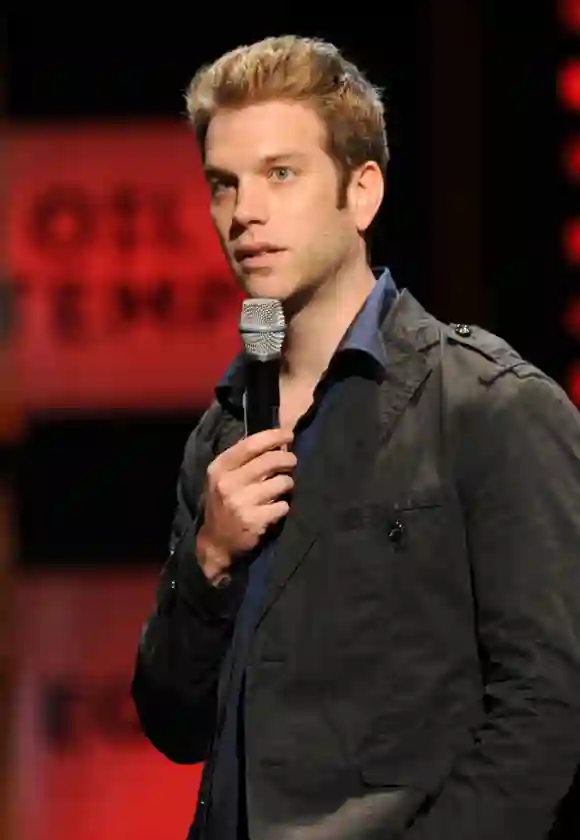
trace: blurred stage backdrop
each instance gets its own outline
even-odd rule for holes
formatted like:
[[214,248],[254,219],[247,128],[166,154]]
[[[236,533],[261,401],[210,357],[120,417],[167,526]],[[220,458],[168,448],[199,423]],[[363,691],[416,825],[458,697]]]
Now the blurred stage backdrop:
[[185,836],[195,803],[200,768],[173,766],[149,746],[139,732],[128,692],[140,626],[152,604],[156,580],[165,557],[178,466],[186,438],[212,396],[213,386],[238,348],[237,325],[241,297],[222,256],[208,216],[207,195],[193,138],[183,119],[183,91],[197,67],[229,48],[271,34],[294,32],[333,39],[386,90],[392,155],[387,198],[375,244],[376,262],[389,264],[396,279],[442,319],[478,323],[500,334],[565,385],[580,404],[580,313],[576,269],[580,256],[580,226],[576,194],[580,173],[580,142],[575,133],[580,105],[580,3],[512,4],[490,0],[388,1],[355,21],[334,12],[322,23],[302,14],[283,19],[248,11],[245,19],[227,21],[227,14],[137,12],[127,21],[85,15],[9,14],[2,46],[0,301],[0,449],[1,695],[3,795],[0,836],[9,840],[171,840]]

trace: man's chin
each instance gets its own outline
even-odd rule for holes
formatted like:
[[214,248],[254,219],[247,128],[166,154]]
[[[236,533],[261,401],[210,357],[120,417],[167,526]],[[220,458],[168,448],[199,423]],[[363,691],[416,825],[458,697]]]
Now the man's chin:
[[284,302],[288,296],[292,294],[292,289],[286,281],[271,271],[263,270],[253,270],[250,272],[239,272],[238,278],[246,295],[253,298],[274,298]]

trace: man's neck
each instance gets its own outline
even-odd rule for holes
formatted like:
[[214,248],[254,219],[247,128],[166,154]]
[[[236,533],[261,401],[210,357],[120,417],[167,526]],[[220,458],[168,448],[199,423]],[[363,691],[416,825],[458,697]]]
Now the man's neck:
[[326,370],[341,340],[373,288],[375,281],[371,268],[366,263],[358,268],[351,268],[320,287],[319,291],[306,306],[289,318],[285,342],[282,371],[282,384],[292,390],[313,390]]

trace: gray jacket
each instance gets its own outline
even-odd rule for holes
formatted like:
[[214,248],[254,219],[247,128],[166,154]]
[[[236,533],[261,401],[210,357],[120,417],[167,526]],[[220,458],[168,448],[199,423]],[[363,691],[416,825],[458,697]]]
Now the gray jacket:
[[[267,593],[251,647],[245,687],[246,771],[251,840],[535,840],[546,838],[580,761],[580,416],[560,387],[498,338],[480,329],[444,325],[428,314],[408,292],[403,292],[381,328],[389,363],[383,384],[356,375],[348,379],[345,400],[324,418],[320,441],[301,473],[267,584]],[[187,443],[179,480],[178,501],[168,560],[161,577],[156,608],[142,632],[132,692],[145,733],[162,752],[177,762],[206,762],[192,837],[209,840],[205,818],[211,805],[212,760],[231,663],[228,659],[233,622],[247,579],[242,563],[226,590],[208,587],[193,554],[206,466],[218,453],[243,435],[243,422],[216,403],[209,409]]]

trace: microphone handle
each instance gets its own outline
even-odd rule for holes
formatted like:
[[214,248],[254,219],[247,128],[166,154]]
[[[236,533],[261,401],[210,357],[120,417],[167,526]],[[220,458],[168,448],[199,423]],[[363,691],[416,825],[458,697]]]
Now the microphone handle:
[[247,357],[246,362],[246,388],[244,396],[244,407],[245,429],[246,436],[265,430],[279,427],[280,423],[279,418],[280,398],[279,385],[280,359],[276,358],[265,361],[261,361],[255,358]]

